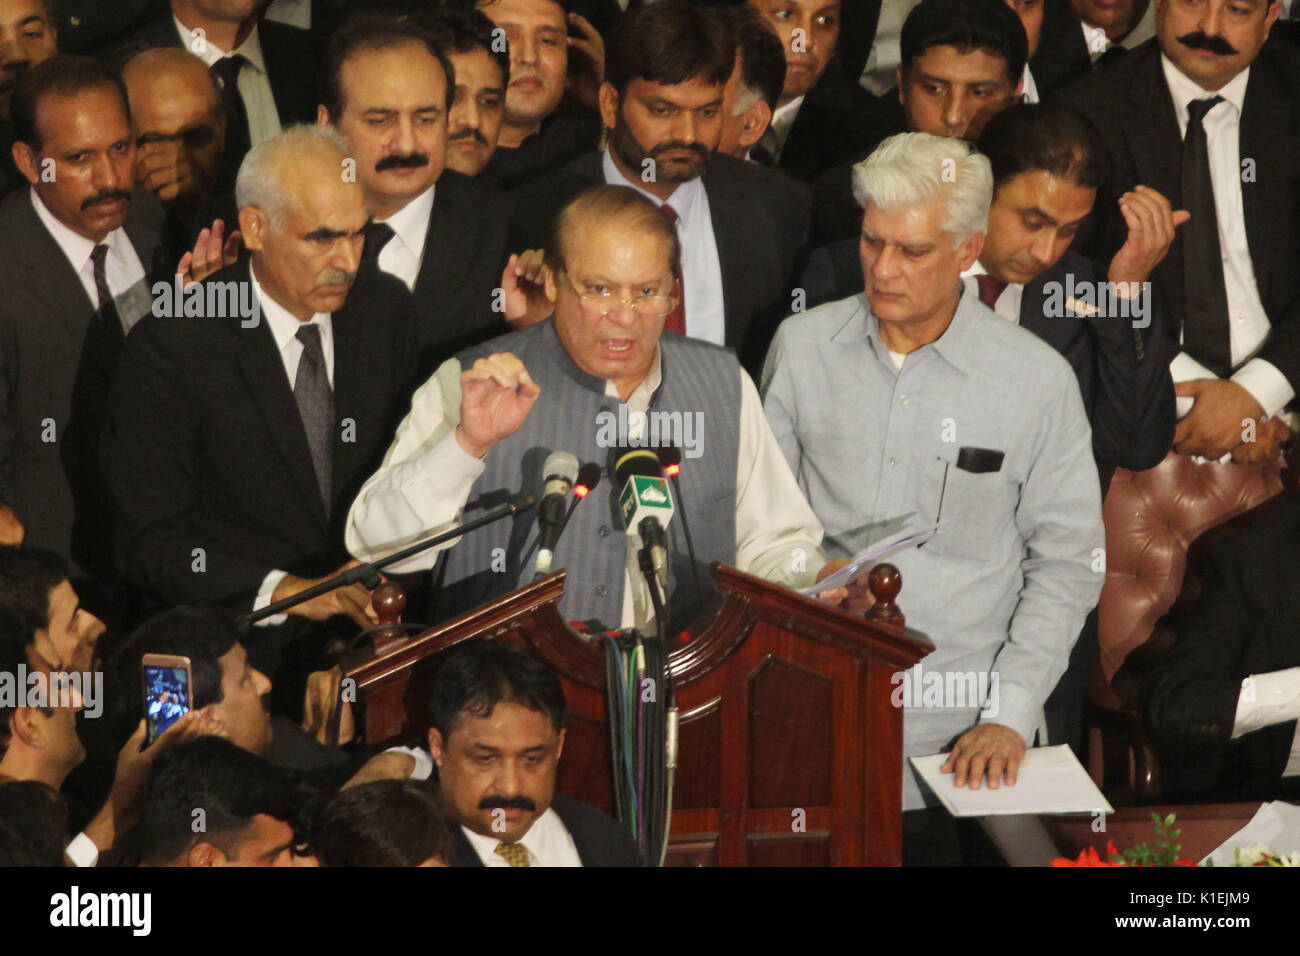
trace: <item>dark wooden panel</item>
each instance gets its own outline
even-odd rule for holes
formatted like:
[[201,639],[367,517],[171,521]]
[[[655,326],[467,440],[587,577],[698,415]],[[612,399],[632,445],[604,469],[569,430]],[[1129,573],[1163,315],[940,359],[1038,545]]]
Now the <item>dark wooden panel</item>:
[[671,867],[712,867],[718,865],[718,833],[710,834],[694,834],[684,837],[673,837],[669,845],[664,865]]
[[608,727],[604,720],[584,713],[570,712],[566,725],[565,741],[557,776],[557,790],[574,798],[597,807],[612,815],[614,810],[612,790],[610,745]]
[[765,768],[763,773],[752,773],[749,779],[748,805],[757,808],[784,807],[804,807],[830,803],[832,703],[832,680],[803,666],[768,657],[749,680],[749,714],[750,768]]
[[823,831],[779,836],[766,834],[750,835],[746,837],[747,864],[751,866],[830,866],[830,833]]
[[679,762],[675,777],[673,802],[675,810],[698,809],[716,809],[722,805],[722,719],[719,699],[714,699],[689,713],[683,714],[679,729]]

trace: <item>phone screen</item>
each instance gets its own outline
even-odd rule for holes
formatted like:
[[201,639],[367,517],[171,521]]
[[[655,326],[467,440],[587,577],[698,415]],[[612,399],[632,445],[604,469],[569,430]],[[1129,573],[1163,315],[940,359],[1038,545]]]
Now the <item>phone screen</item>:
[[162,667],[145,665],[144,669],[145,707],[148,732],[148,742],[152,743],[181,717],[191,709],[191,702],[188,672],[185,668]]

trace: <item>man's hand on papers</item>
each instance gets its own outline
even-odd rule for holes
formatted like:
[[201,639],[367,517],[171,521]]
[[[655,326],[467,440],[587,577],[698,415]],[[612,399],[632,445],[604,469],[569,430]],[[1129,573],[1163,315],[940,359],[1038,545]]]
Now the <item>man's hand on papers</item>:
[[[866,584],[871,569],[867,569],[851,585],[831,589],[818,594],[819,599],[831,604],[843,607],[853,613],[864,615],[874,603],[874,598]],[[830,561],[818,572],[816,580],[821,581],[852,562],[850,558],[838,558]]]
[[968,784],[972,790],[978,790],[987,773],[989,789],[997,789],[1004,774],[1008,786],[1015,786],[1018,771],[1027,749],[1026,741],[1014,729],[995,723],[983,723],[974,727],[957,740],[940,770],[944,773],[954,772],[954,785],[959,788]]
[[521,360],[509,353],[495,353],[474,363],[472,368],[462,373],[461,420],[456,432],[457,441],[467,453],[480,459],[498,442],[511,435],[520,428],[540,394],[540,388],[531,378]]
[[1126,241],[1109,264],[1108,279],[1113,283],[1138,283],[1146,281],[1155,267],[1165,256],[1174,238],[1176,227],[1190,220],[1190,213],[1185,210],[1174,211],[1169,202],[1163,195],[1150,187],[1140,185],[1120,197],[1118,203],[1128,230]]
[[1176,384],[1176,395],[1194,398],[1192,410],[1178,423],[1174,438],[1174,449],[1181,454],[1197,455],[1215,461],[1243,444],[1244,420],[1255,420],[1257,440],[1265,410],[1246,389],[1232,380],[1222,379],[1196,379]]

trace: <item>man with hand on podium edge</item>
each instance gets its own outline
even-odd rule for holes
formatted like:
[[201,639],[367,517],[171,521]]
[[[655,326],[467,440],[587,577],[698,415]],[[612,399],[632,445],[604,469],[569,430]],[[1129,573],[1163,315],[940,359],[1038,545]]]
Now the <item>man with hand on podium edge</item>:
[[[681,269],[677,232],[654,204],[628,187],[600,185],[579,195],[557,216],[546,247],[549,274],[543,290],[556,309],[552,318],[461,353],[447,362],[418,390],[379,471],[363,486],[349,514],[345,539],[350,553],[365,561],[384,556],[456,520],[470,520],[505,497],[522,492],[542,497],[545,459],[554,451],[569,451],[581,461],[608,462],[614,449],[640,445],[684,445],[676,508],[687,516],[694,557],[678,522],[667,530],[669,625],[658,632],[673,633],[697,616],[712,592],[708,567],[713,560],[790,587],[812,585],[827,562],[820,548],[823,528],[802,496],[766,422],[755,387],[730,350],[663,331]],[[566,591],[559,608],[566,619],[655,632],[650,594],[636,565],[637,529],[624,536],[617,502],[621,489],[611,480],[608,492],[591,495],[577,507],[555,549],[554,567],[567,570]],[[539,533],[530,515],[482,528],[445,550],[440,619],[463,612],[524,585],[532,576]],[[399,573],[432,568],[439,555],[431,551],[390,567]],[[823,595],[841,601],[846,591]]]
[[[896,684],[892,704],[904,708],[903,751],[907,757],[950,752],[943,768],[959,787],[1013,785],[1027,746],[1034,741],[1046,699],[1066,668],[1071,648],[1104,583],[1104,543],[1099,485],[1089,426],[1076,377],[1061,355],[1034,334],[1000,318],[961,283],[961,274],[978,260],[987,230],[993,180],[989,160],[961,141],[917,132],[890,137],[854,171],[855,195],[864,209],[860,245],[864,292],[787,319],[778,329],[762,379],[766,414],[804,493],[825,525],[830,549],[854,554],[873,515],[915,512],[925,525],[943,518],[935,538],[891,558],[914,593],[931,598],[908,603],[908,622],[932,640],[935,650]],[[940,806],[926,811],[927,798],[906,766],[903,772],[903,862],[935,865],[971,862],[967,837]]]

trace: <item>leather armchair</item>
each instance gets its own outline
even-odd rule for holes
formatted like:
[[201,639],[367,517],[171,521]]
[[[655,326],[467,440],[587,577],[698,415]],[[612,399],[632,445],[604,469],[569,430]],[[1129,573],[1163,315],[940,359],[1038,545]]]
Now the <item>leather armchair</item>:
[[1195,463],[1190,457],[1171,452],[1159,466],[1144,472],[1116,471],[1103,507],[1107,553],[1106,581],[1098,604],[1100,656],[1087,690],[1084,716],[1092,777],[1103,787],[1131,786],[1138,802],[1158,801],[1161,789],[1159,760],[1142,727],[1137,699],[1143,679],[1156,659],[1175,639],[1167,617],[1192,606],[1199,595],[1199,557],[1209,545],[1242,522],[1263,519],[1270,507],[1264,504],[1284,490],[1284,466],[1282,460],[1262,465]]

